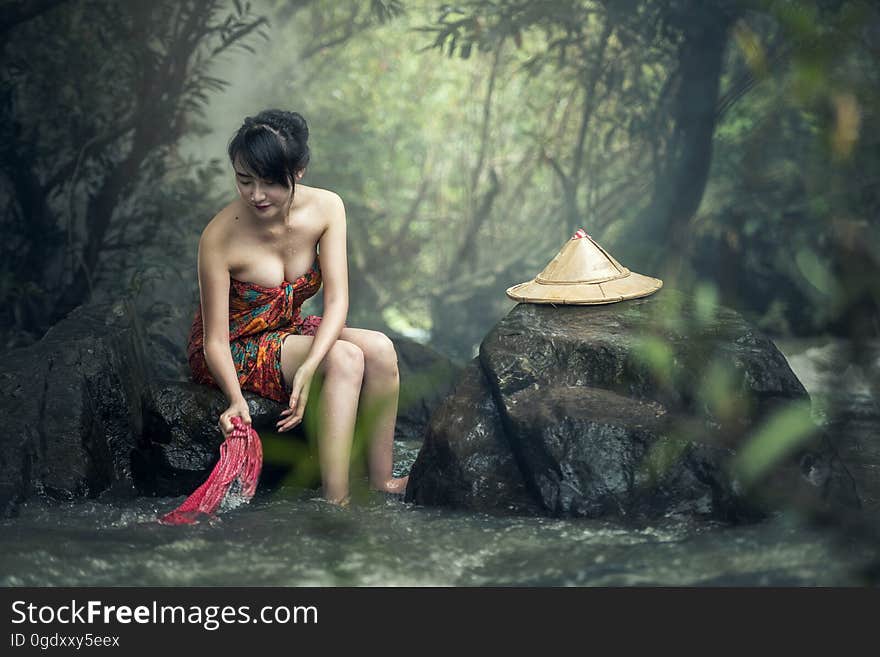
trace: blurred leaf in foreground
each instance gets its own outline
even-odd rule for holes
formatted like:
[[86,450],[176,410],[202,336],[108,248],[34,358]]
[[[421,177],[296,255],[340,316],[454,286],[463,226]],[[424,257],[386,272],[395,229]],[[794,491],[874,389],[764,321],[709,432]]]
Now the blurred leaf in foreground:
[[796,401],[785,406],[769,416],[739,452],[732,463],[733,474],[746,488],[751,486],[784,458],[816,434],[818,429],[811,417],[811,405],[809,401]]

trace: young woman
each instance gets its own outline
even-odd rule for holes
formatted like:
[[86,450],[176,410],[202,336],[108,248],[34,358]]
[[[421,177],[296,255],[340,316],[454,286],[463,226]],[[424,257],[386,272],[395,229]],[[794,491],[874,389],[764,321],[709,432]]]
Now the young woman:
[[[309,161],[308,128],[301,114],[269,109],[246,119],[229,144],[228,152],[240,197],[221,210],[205,228],[199,242],[198,269],[201,303],[190,333],[188,356],[194,381],[219,386],[230,403],[218,420],[227,437],[233,428],[231,418],[238,417],[247,425],[252,422],[241,390],[245,389],[287,404],[276,425],[279,432],[289,431],[302,421],[314,375],[320,371],[324,381],[317,404],[319,460],[325,499],[344,505],[349,496],[349,462],[358,407],[380,408],[367,451],[370,486],[377,490],[403,494],[408,478],[392,478],[392,450],[399,384],[396,353],[392,342],[381,332],[346,327],[348,284],[345,210],[341,199],[335,192],[299,184]],[[323,281],[324,316],[301,317],[300,306],[318,291]]]

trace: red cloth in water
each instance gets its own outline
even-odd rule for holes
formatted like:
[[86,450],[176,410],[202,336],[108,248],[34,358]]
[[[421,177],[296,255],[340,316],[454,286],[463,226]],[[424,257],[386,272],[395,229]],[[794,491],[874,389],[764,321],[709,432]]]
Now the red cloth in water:
[[232,417],[233,430],[220,447],[220,459],[206,481],[176,509],[161,517],[158,521],[163,524],[175,525],[196,523],[203,516],[212,517],[226,498],[236,496],[228,501],[232,504],[248,502],[255,493],[262,465],[262,446],[257,432],[238,417]]

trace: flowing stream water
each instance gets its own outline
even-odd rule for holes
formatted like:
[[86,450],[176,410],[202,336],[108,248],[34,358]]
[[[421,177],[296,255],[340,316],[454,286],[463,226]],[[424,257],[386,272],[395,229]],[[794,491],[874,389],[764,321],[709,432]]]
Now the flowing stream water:
[[[126,502],[84,501],[66,504],[27,503],[17,517],[0,521],[0,585],[7,586],[524,586],[618,586],[641,585],[686,586],[845,586],[865,584],[864,567],[878,557],[876,547],[812,525],[795,511],[781,512],[759,524],[732,527],[703,521],[661,520],[648,524],[598,520],[492,516],[416,506],[378,495],[341,510],[308,495],[293,496],[281,494],[259,496],[248,506],[220,515],[217,521],[182,527],[161,526],[154,519],[184,499],[141,498]],[[850,444],[875,456],[880,414],[855,370],[850,370],[846,412],[859,421],[841,424]],[[823,370],[836,343],[826,341],[817,345],[797,344],[781,345],[793,368],[817,401],[825,393]],[[405,469],[416,457],[418,445],[397,444],[398,469]],[[865,513],[878,513],[876,487],[863,494]],[[858,476],[879,476],[880,468],[868,462]]]

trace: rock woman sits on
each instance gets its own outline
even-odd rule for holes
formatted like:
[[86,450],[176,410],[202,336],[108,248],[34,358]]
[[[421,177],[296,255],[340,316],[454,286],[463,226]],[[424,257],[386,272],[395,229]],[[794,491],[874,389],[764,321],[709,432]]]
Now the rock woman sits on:
[[[201,303],[190,332],[188,357],[194,381],[218,386],[230,403],[218,420],[225,437],[232,433],[234,416],[250,426],[251,420],[242,389],[288,404],[276,424],[279,432],[289,431],[301,422],[308,402],[318,405],[318,453],[325,500],[344,505],[349,498],[349,467],[358,408],[381,409],[368,437],[367,458],[370,487],[380,491],[403,494],[408,478],[392,477],[392,451],[399,385],[396,351],[390,339],[380,332],[347,327],[348,289],[345,210],[341,198],[333,192],[299,183],[309,162],[308,127],[299,113],[268,109],[246,119],[229,144],[228,152],[235,174],[239,197],[219,212],[204,229],[199,242],[198,271]],[[324,282],[324,317],[301,316],[300,307]],[[318,399],[309,400],[310,386],[317,372],[324,378]]]

